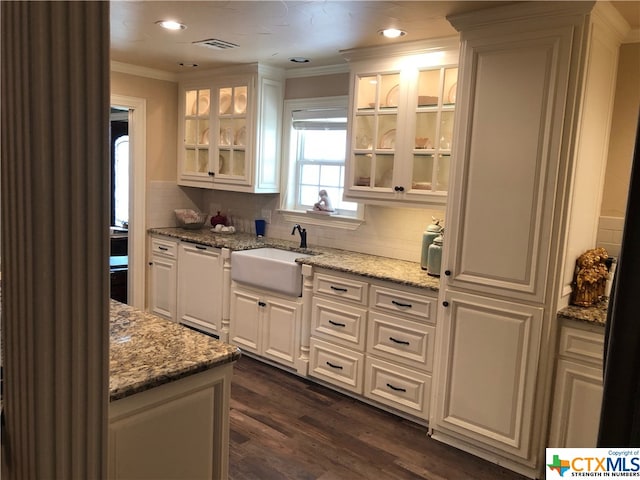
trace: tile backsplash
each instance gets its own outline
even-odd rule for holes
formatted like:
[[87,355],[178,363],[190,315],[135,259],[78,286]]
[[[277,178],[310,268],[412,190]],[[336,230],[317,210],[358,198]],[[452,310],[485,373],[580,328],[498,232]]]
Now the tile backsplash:
[[[302,225],[308,229],[308,244],[354,251],[387,257],[420,262],[422,234],[427,225],[431,223],[432,216],[443,219],[444,211],[425,208],[396,208],[377,206],[366,206],[364,222],[356,229],[350,230],[314,225]],[[262,218],[262,210],[271,211],[271,221],[267,226],[266,237],[294,240],[291,234],[292,222],[285,220],[282,214],[278,212],[279,204],[279,194],[256,195],[176,186],[175,182],[153,181],[148,184],[147,195],[147,227],[169,227],[176,226],[173,210],[177,208],[193,208],[213,214],[219,209],[224,214],[233,218],[236,225],[242,224],[241,230],[252,231],[254,219]]]
[[618,257],[620,253],[620,250],[624,225],[624,218],[620,217],[600,216],[597,238],[597,247],[601,247],[605,248],[610,256]]
[[[433,217],[444,218],[444,211],[425,208],[397,208],[377,206],[367,206],[365,210],[365,221],[355,230],[351,230],[311,225],[307,226],[309,244],[342,249],[418,262],[420,261],[422,233]],[[153,181],[148,184],[147,195],[147,227],[172,227],[177,225],[173,211],[177,208],[191,208],[215,214],[217,209],[233,218],[246,231],[251,231],[254,219],[262,217],[262,210],[272,211],[271,223],[267,224],[267,237],[292,239],[291,232],[292,223],[284,220],[283,216],[277,211],[279,207],[279,195],[255,195],[180,187],[170,181]],[[602,216],[599,222],[597,246],[605,248],[610,256],[619,256],[625,218]]]
[[148,183],[146,195],[147,201],[146,223],[148,228],[153,227],[159,228],[164,227],[177,227],[174,209],[189,208],[197,210],[201,209],[202,199],[204,191],[200,189],[186,189],[178,186],[175,181],[152,181]]

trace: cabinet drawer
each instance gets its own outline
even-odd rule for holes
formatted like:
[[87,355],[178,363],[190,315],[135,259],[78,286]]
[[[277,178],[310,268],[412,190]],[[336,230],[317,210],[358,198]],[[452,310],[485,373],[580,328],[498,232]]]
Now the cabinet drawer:
[[314,276],[314,293],[321,293],[336,298],[353,301],[366,306],[367,298],[367,291],[368,283],[319,273]]
[[157,254],[172,258],[177,258],[177,243],[172,241],[166,241],[156,238],[152,238],[151,247],[153,254]]
[[318,378],[357,394],[362,394],[363,388],[364,358],[364,354],[327,343],[312,337],[310,341],[310,362],[309,371],[311,376]]
[[604,327],[601,333],[567,326],[562,326],[560,334],[559,351],[559,355],[602,366],[604,347]]
[[312,310],[312,321],[313,335],[317,336],[340,343],[348,347],[364,350],[365,338],[365,330],[367,310],[363,308],[342,304],[322,298],[317,297],[313,299]]
[[423,321],[435,321],[435,304],[437,299],[432,297],[422,296],[398,290],[373,285],[371,288],[371,296],[370,307],[401,314]]
[[431,376],[368,356],[365,363],[365,388],[364,395],[369,398],[425,420],[428,420],[431,383]]
[[428,372],[432,371],[433,365],[433,353],[435,337],[435,330],[433,326],[393,317],[372,311],[369,316],[369,321],[367,337],[367,352],[380,356],[392,361],[397,362]]

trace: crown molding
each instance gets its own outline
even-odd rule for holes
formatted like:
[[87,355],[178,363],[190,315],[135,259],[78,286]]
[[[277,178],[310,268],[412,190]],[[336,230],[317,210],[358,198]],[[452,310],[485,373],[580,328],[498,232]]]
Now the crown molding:
[[339,64],[326,66],[310,67],[287,69],[285,74],[286,78],[300,78],[309,77],[347,73],[349,72],[349,66],[346,64]]
[[179,78],[177,74],[170,72],[125,63],[111,60],[110,65],[111,71],[160,80],[173,82],[177,83]]

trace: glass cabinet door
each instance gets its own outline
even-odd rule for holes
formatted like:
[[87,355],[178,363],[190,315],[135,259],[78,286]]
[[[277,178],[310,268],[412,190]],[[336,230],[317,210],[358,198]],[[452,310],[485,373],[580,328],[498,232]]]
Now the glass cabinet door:
[[247,172],[246,151],[248,139],[247,124],[248,87],[244,85],[218,88],[218,116],[219,134],[217,142],[218,150],[218,158],[213,162],[217,165],[216,172],[216,177],[221,180],[236,178],[245,179]]
[[209,149],[210,107],[210,89],[194,89],[185,91],[184,140],[183,138],[184,157],[181,171],[185,174],[208,175],[209,171]]
[[400,73],[395,73],[363,75],[356,77],[354,129],[352,150],[353,174],[352,182],[354,187],[367,187],[371,189],[392,189],[394,175],[396,152],[396,131],[400,98]]
[[413,151],[413,160],[411,176],[411,191],[440,192],[446,192],[448,188],[448,177],[456,95],[457,67],[420,70],[418,74],[415,103],[415,125]]

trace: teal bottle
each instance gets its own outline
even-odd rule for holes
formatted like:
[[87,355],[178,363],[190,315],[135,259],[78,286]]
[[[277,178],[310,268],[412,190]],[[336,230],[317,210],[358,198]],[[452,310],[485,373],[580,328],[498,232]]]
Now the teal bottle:
[[435,239],[435,238],[439,236],[443,228],[440,224],[442,220],[432,217],[432,224],[428,225],[426,229],[423,234],[422,244],[421,261],[421,267],[424,271],[428,269],[428,249]]
[[442,250],[444,229],[442,229],[440,235],[434,239],[433,243],[429,246],[428,253],[428,259],[427,274],[431,276],[439,277],[441,270]]

